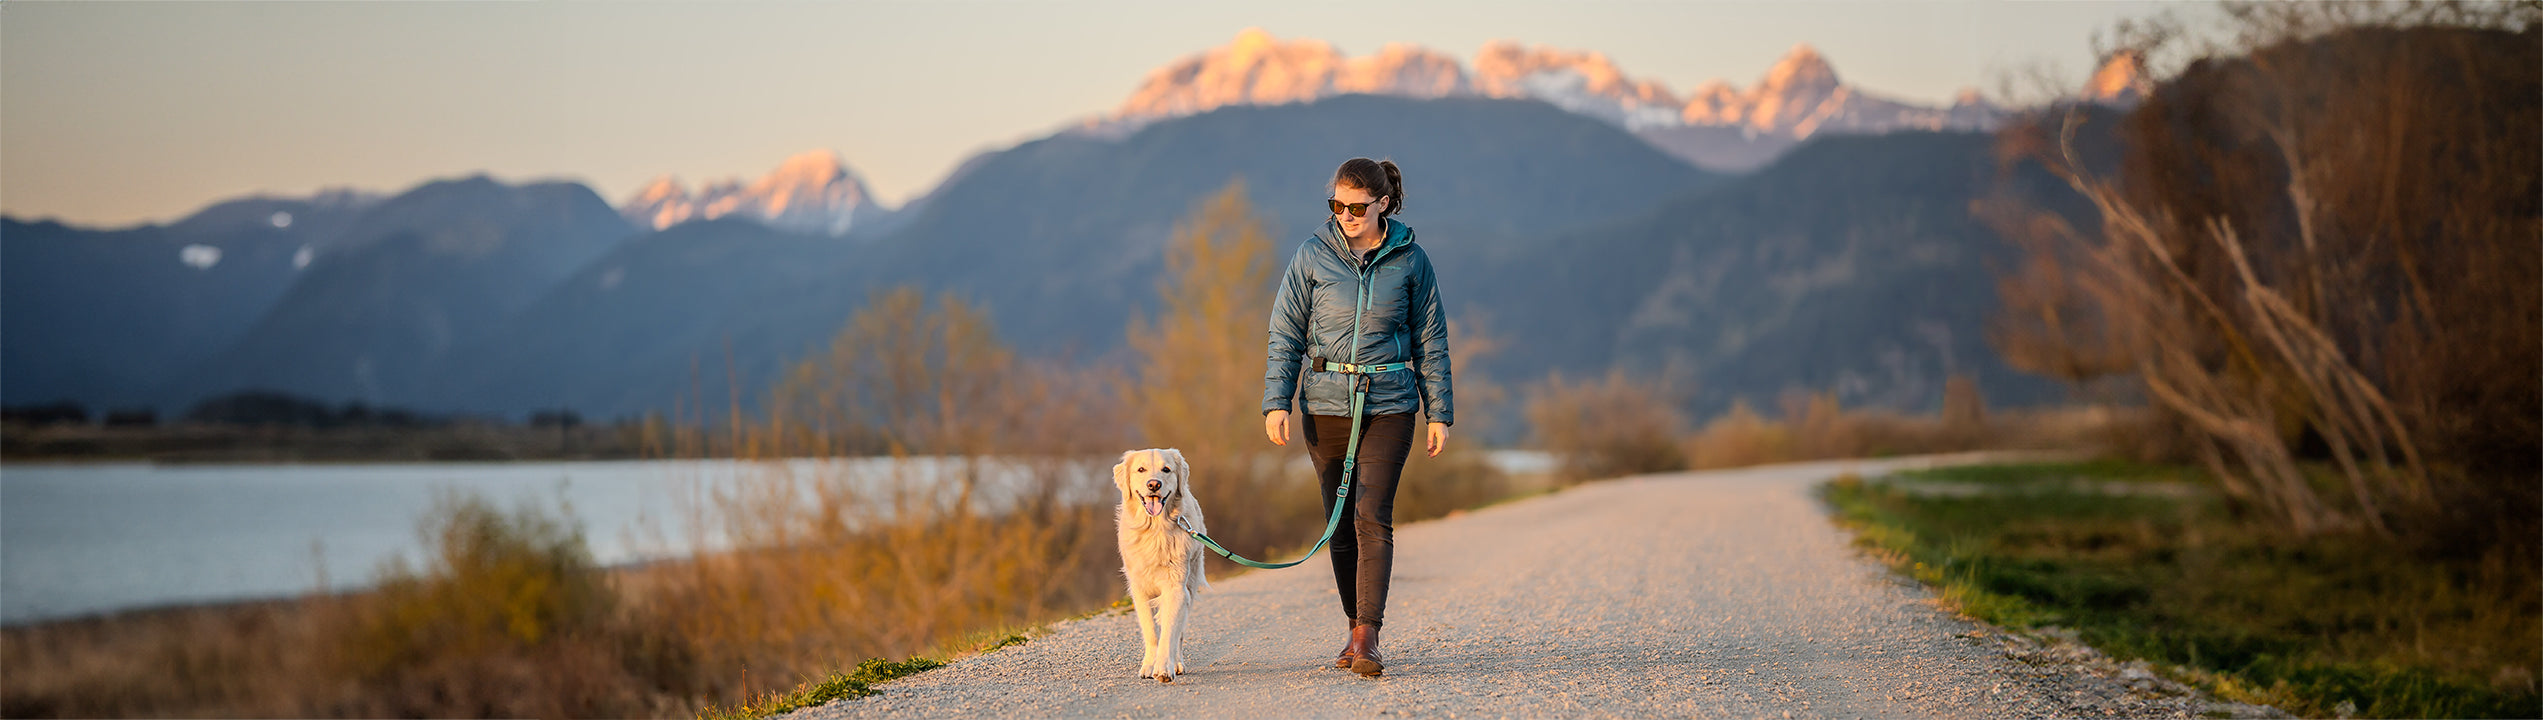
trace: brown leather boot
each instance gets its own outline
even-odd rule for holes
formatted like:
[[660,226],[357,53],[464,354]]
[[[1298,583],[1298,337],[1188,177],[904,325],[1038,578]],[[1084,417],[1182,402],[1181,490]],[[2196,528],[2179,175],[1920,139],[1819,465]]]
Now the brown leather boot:
[[1349,650],[1355,656],[1350,669],[1365,677],[1377,677],[1382,676],[1384,668],[1382,656],[1379,651],[1379,627],[1372,625],[1360,625],[1352,628],[1352,640]]
[[1352,642],[1345,645],[1336,658],[1333,667],[1340,669],[1350,669],[1356,659],[1355,648],[1357,642]]

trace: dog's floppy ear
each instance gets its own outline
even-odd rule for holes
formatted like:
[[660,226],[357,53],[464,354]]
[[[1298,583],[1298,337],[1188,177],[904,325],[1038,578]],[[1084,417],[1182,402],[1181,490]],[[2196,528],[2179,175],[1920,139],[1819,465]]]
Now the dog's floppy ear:
[[1112,467],[1113,481],[1118,491],[1125,496],[1132,494],[1129,484],[1128,473],[1129,461],[1138,451],[1125,451],[1118,462]]
[[1198,518],[1199,504],[1195,492],[1189,464],[1178,449],[1166,449],[1164,453],[1174,469],[1181,490],[1178,505],[1178,514],[1193,518]]

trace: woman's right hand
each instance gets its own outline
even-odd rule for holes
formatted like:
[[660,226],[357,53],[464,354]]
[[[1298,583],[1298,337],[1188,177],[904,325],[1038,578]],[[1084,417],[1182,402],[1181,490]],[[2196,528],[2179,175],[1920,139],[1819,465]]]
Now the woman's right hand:
[[1285,446],[1288,435],[1289,424],[1288,420],[1289,410],[1273,410],[1265,414],[1265,430],[1267,438],[1276,445]]

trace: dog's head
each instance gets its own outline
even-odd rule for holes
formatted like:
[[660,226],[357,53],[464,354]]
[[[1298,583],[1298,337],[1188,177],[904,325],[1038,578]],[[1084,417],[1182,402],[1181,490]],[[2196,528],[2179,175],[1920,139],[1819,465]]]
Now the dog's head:
[[1125,452],[1113,470],[1115,484],[1122,495],[1124,512],[1149,520],[1171,518],[1189,499],[1189,467],[1178,449],[1145,449]]

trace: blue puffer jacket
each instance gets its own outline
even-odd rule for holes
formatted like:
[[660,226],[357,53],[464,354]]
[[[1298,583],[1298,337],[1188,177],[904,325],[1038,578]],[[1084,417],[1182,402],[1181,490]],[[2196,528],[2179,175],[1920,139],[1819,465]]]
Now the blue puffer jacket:
[[[1446,326],[1433,267],[1408,226],[1388,218],[1386,239],[1366,265],[1350,254],[1338,224],[1329,219],[1322,230],[1300,246],[1290,262],[1270,315],[1263,412],[1288,409],[1306,360],[1317,357],[1354,364],[1413,363],[1410,369],[1372,375],[1364,412],[1372,415],[1426,411],[1430,421],[1453,424],[1452,376]],[[1349,416],[1353,375],[1309,369],[1304,376],[1303,405],[1309,415]],[[1352,337],[1354,309],[1363,283],[1369,284],[1369,304],[1356,343]]]

